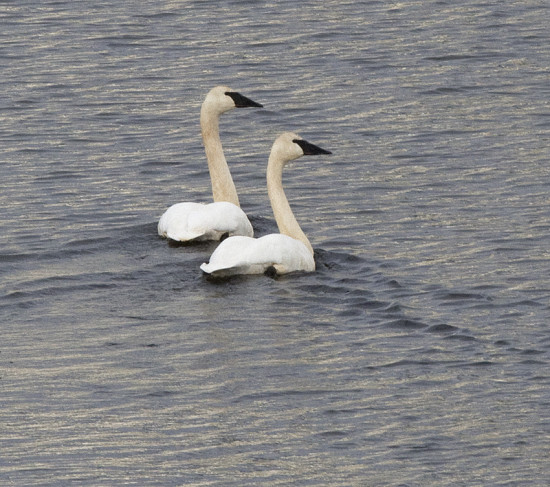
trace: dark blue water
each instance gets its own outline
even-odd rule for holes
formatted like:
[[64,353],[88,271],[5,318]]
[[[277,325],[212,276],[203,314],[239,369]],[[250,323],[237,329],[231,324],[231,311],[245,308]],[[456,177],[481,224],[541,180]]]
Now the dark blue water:
[[[0,7],[0,149],[2,182],[0,196],[0,484],[12,486],[198,486],[293,485],[307,486],[546,485],[550,484],[550,238],[550,6],[537,0],[503,2],[263,2],[237,1],[213,2],[1,2]],[[199,107],[209,88],[224,83],[265,105],[264,110],[235,110],[221,118],[221,136],[242,204],[259,236],[276,230],[265,188],[265,172],[270,145],[281,131],[291,130],[333,152],[331,157],[298,159],[285,172],[286,195],[316,251],[317,272],[272,279],[261,275],[210,283],[198,270],[216,245],[172,246],[156,235],[156,222],[168,205],[180,201],[209,201],[212,195],[199,130]]]

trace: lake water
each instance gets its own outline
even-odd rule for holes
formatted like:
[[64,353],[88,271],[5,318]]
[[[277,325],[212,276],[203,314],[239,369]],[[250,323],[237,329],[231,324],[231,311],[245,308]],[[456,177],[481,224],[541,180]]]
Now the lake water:
[[[425,486],[550,485],[550,5],[544,1],[271,1],[37,1],[0,3],[0,147],[2,180],[0,198],[0,484],[7,486]],[[211,191],[199,129],[199,107],[209,88],[222,83],[265,105],[264,109],[234,110],[221,118],[221,137],[242,204],[259,236],[276,230],[265,186],[265,169],[271,144],[279,133],[291,129],[334,155],[298,159],[284,172],[287,197],[316,251],[317,272],[279,277],[256,276],[211,283],[198,270],[216,245],[172,246],[155,234],[158,218],[170,204],[180,201],[211,201]]]

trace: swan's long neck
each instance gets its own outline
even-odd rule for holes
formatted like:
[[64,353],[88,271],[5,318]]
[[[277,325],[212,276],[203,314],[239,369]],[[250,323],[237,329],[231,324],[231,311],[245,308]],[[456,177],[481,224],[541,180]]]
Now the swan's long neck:
[[239,206],[239,201],[236,189],[233,181],[224,155],[219,133],[219,115],[203,105],[200,118],[202,136],[206,154],[211,181],[214,201],[227,201]]
[[272,153],[269,158],[267,172],[267,180],[268,194],[277,224],[280,232],[304,243],[313,256],[313,249],[308,239],[302,230],[295,217],[289,204],[283,189],[282,182],[282,176],[283,164],[276,154]]

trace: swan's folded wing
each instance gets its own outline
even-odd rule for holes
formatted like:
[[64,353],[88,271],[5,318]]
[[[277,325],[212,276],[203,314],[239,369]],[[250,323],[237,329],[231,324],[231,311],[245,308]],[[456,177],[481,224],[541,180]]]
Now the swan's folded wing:
[[248,219],[240,208],[228,202],[218,202],[205,205],[192,202],[185,202],[172,205],[162,216],[158,225],[158,231],[159,235],[178,241],[207,240],[219,240],[223,234],[253,236],[253,229]]
[[190,215],[201,212],[204,207],[203,203],[185,202],[175,204],[168,208],[161,217],[158,224],[158,235],[178,241],[186,241],[193,240],[201,236],[201,232],[197,232],[193,229],[189,227],[189,219]]
[[189,222],[189,227],[198,233],[201,232],[206,233],[211,232],[215,232],[218,237],[226,233],[230,236],[235,235],[253,237],[253,229],[246,215],[240,207],[228,202],[216,202],[210,204],[204,205],[200,212],[190,215]]
[[225,240],[219,245],[212,255],[209,262],[201,265],[201,269],[208,274],[223,276],[238,274],[260,274],[273,265],[279,274],[297,271],[312,271],[316,268],[313,257],[303,243],[285,235],[277,234],[272,234],[256,239],[245,237],[232,237]]
[[267,267],[273,266],[279,274],[281,274],[298,271],[306,271],[310,272],[315,270],[315,265],[313,257],[308,248],[300,241],[283,234],[270,234],[257,239],[256,248],[252,259],[258,262],[263,261]]
[[234,236],[222,241],[211,256],[208,263],[203,263],[200,267],[205,273],[222,276],[226,275],[241,274],[246,274],[249,267],[249,261],[248,257],[250,250],[254,245],[256,241],[254,238],[243,236]]

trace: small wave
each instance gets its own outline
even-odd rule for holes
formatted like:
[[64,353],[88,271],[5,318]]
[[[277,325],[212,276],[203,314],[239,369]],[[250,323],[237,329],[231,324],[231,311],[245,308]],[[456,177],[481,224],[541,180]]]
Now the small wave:
[[430,333],[450,333],[458,331],[458,328],[452,325],[444,324],[440,324],[436,325],[433,325],[429,327],[427,331]]
[[361,257],[354,254],[342,252],[330,251],[316,248],[314,254],[316,263],[320,266],[329,269],[340,266],[353,266],[350,270],[350,275],[353,275],[358,270],[363,273],[370,270],[367,262]]
[[462,54],[448,54],[450,55],[432,56],[428,56],[424,58],[425,60],[432,61],[442,61],[463,60],[482,58],[486,56]]
[[5,253],[1,255],[1,260],[3,264],[10,263],[24,262],[29,260],[33,255],[34,254],[26,253]]
[[408,366],[421,366],[434,365],[441,364],[441,362],[436,362],[429,360],[419,360],[404,359],[380,365],[374,368],[388,368]]
[[402,319],[394,320],[384,325],[388,328],[407,330],[414,330],[423,329],[428,327],[428,325],[422,322],[410,319],[404,318],[400,318]]
[[[78,284],[78,278],[69,278],[49,278],[41,281],[49,281],[52,285],[44,285],[34,289],[28,290],[17,290],[6,293],[3,298],[7,300],[20,300],[33,299],[46,296],[51,297],[68,292],[73,293],[88,291],[114,288],[117,284],[105,282],[84,283]],[[25,288],[31,286],[35,286],[38,282],[30,282],[24,283]],[[59,283],[57,286],[53,283]],[[66,282],[68,284],[62,284]]]
[[422,91],[421,94],[429,95],[442,94],[450,94],[463,93],[481,88],[477,86],[472,86],[464,85],[466,86],[446,87],[441,87],[433,89]]
[[539,360],[531,359],[527,359],[519,362],[521,363],[519,364],[528,365],[541,365],[546,366],[548,362]]
[[467,335],[459,333],[457,334],[453,334],[445,337],[444,339],[449,340],[454,340],[468,342],[474,341],[478,340],[474,337],[470,335]]
[[436,293],[437,298],[443,301],[453,301],[474,300],[490,300],[486,295],[475,293],[466,292],[462,292],[446,291],[447,292]]
[[547,351],[532,349],[526,349],[521,352],[522,355],[536,355],[545,354],[546,352]]

